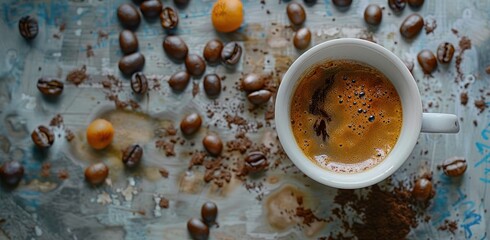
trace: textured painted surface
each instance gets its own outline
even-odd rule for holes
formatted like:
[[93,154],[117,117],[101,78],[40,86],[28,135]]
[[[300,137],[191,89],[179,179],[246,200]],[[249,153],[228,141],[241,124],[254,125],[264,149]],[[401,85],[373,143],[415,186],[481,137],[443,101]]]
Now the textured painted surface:
[[[177,33],[187,42],[190,52],[200,54],[206,42],[213,38],[239,41],[246,50],[240,64],[234,71],[220,66],[207,68],[206,72],[227,75],[224,84],[228,89],[219,97],[219,107],[206,97],[203,90],[193,98],[191,85],[181,94],[173,94],[166,82],[169,76],[185,67],[168,60],[161,45],[165,33],[158,23],[143,21],[136,33],[139,39],[140,50],[146,57],[145,73],[162,85],[139,101],[141,114],[111,112],[114,104],[107,100],[101,82],[108,74],[121,78],[123,91],[117,95],[123,100],[135,98],[130,92],[129,82],[120,75],[116,65],[122,55],[118,43],[118,34],[121,29],[114,10],[122,1],[16,1],[2,0],[0,4],[0,57],[0,123],[1,162],[11,159],[20,160],[26,167],[25,179],[15,191],[0,190],[0,230],[0,238],[25,239],[180,239],[188,237],[185,224],[190,217],[199,216],[201,204],[209,199],[218,203],[220,227],[211,229],[211,236],[218,239],[268,239],[280,237],[287,239],[304,238],[307,231],[295,228],[278,231],[267,224],[264,202],[256,200],[258,192],[267,196],[287,183],[296,186],[308,196],[315,212],[326,218],[336,191],[312,182],[293,169],[286,173],[278,168],[267,172],[263,189],[249,192],[238,182],[232,182],[222,189],[202,182],[202,170],[187,171],[190,148],[189,144],[176,147],[177,157],[168,157],[154,146],[156,127],[172,122],[176,127],[184,112],[197,111],[205,115],[207,109],[217,109],[221,113],[235,114],[235,107],[246,101],[245,95],[234,89],[242,72],[271,73],[277,81],[287,68],[287,64],[301,54],[292,47],[292,32],[285,11],[286,3],[279,1],[244,1],[245,21],[240,31],[230,34],[217,34],[211,27],[209,14],[213,1],[192,0],[190,5],[180,12],[180,23]],[[436,195],[427,211],[431,218],[429,222],[423,222],[408,235],[409,239],[488,239],[490,199],[487,195],[490,184],[490,110],[478,111],[473,101],[485,98],[488,106],[490,77],[484,70],[490,63],[490,1],[427,1],[418,12],[430,23],[434,20],[438,25],[432,34],[423,32],[412,41],[403,40],[397,30],[403,19],[414,11],[408,7],[399,15],[392,15],[385,1],[374,1],[385,7],[381,25],[375,29],[368,28],[361,16],[369,1],[355,1],[348,11],[340,11],[333,7],[330,0],[324,0],[305,8],[308,14],[305,25],[312,30],[312,45],[340,37],[358,37],[371,39],[389,49],[404,60],[415,62],[414,75],[421,92],[425,111],[454,113],[461,117],[461,132],[455,135],[421,134],[410,159],[393,177],[394,181],[410,182],[414,176],[432,171],[436,185]],[[92,153],[83,140],[84,126],[101,113],[116,120],[131,141],[140,141],[145,147],[144,171],[130,174],[123,171],[117,153]],[[455,57],[459,54],[458,43],[464,35],[471,40],[472,46],[462,54],[463,62],[457,67],[455,59],[447,66],[440,66],[431,78],[425,77],[416,61],[416,54],[426,47],[434,52],[443,40],[456,45]],[[69,144],[62,136],[46,154],[35,150],[28,135],[39,124],[47,125],[52,117],[58,113],[63,116],[65,126],[73,130],[77,137]],[[36,80],[42,76],[53,76],[65,80],[68,71],[87,65],[90,80],[77,87],[67,83],[63,95],[56,101],[46,101],[36,89]],[[111,184],[92,189],[83,181],[83,169],[89,162],[104,161],[111,167]],[[275,142],[274,124],[264,122],[265,107],[254,114],[246,110],[239,114],[249,120],[262,123],[264,127],[249,132],[247,136],[255,142]],[[449,179],[437,167],[445,158],[464,155],[469,161],[468,171],[460,180]],[[39,19],[40,33],[30,44],[20,37],[17,27],[18,19],[28,13]],[[219,132],[226,141],[233,140],[238,126],[229,129],[220,113],[204,120],[210,131]],[[457,220],[458,228],[455,234],[436,230],[446,219]],[[170,208],[165,210],[155,206],[162,195],[170,200]],[[51,162],[51,176],[39,176],[43,162]],[[326,224],[315,238],[335,230],[335,224]],[[163,166],[171,172],[167,180],[153,170]],[[460,104],[459,94],[468,91],[469,101],[466,107]],[[63,181],[55,175],[61,169],[67,170],[69,178]],[[207,130],[201,130],[194,141],[197,147]],[[281,167],[292,165],[288,159],[282,159]],[[162,1],[170,6],[174,2]],[[89,47],[94,52],[86,54]]]

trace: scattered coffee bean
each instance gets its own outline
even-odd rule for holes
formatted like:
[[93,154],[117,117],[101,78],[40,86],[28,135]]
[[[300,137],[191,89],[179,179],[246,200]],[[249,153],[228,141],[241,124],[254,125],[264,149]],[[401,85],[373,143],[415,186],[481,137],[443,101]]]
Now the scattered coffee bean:
[[403,11],[406,5],[406,0],[388,0],[388,5],[395,13],[399,13]]
[[490,65],[486,67],[485,72],[490,75]]
[[45,77],[38,79],[37,86],[38,90],[44,95],[49,96],[59,96],[62,92],[64,88],[64,84],[58,80],[54,79],[49,79]]
[[422,69],[425,74],[429,74],[433,72],[436,69],[437,65],[437,61],[435,56],[430,50],[424,49],[417,55],[417,59],[419,63],[419,64],[422,68]]
[[204,62],[203,58],[196,54],[188,54],[185,60],[185,65],[188,73],[194,76],[198,76],[202,75],[205,71],[206,67],[205,60]]
[[122,159],[123,162],[126,167],[132,168],[136,166],[140,163],[143,153],[143,149],[140,145],[136,144],[129,146],[125,149],[124,148]]
[[188,53],[188,48],[185,42],[178,36],[166,36],[163,42],[163,47],[166,53],[166,54],[175,59],[181,61],[185,59]]
[[208,226],[211,224],[216,222],[217,215],[218,213],[218,209],[217,205],[213,202],[207,202],[203,204],[201,210],[201,216],[204,221]]
[[209,236],[209,229],[207,225],[203,223],[200,219],[194,218],[192,218],[188,220],[187,224],[187,228],[193,240],[207,240]]
[[95,163],[86,168],[84,173],[86,181],[93,185],[98,185],[104,182],[107,177],[109,173],[109,168],[103,163]]
[[120,59],[119,64],[119,68],[121,72],[125,75],[131,75],[136,72],[142,70],[145,64],[145,58],[140,52],[136,52],[129,55],[127,55]]
[[382,9],[376,4],[370,4],[365,8],[364,15],[364,19],[366,22],[367,23],[373,25],[378,25],[381,23],[382,17]]
[[203,82],[204,89],[206,93],[209,97],[215,97],[219,95],[221,91],[221,80],[219,76],[215,74],[209,74],[205,76]]
[[21,35],[24,39],[29,40],[34,39],[37,35],[39,31],[38,20],[30,16],[23,16],[19,21],[18,25],[19,31]]
[[338,7],[347,7],[351,5],[352,1],[353,0],[332,0],[332,3]]
[[238,63],[240,59],[242,52],[242,47],[236,42],[228,42],[223,48],[221,52],[221,61],[227,65],[234,65]]
[[21,181],[24,174],[24,168],[22,164],[20,162],[16,161],[9,161],[3,163],[0,168],[0,179],[6,184],[10,186],[16,186]]
[[174,4],[179,8],[185,8],[188,4],[190,0],[174,0]]
[[119,20],[123,26],[123,27],[134,30],[135,29],[139,26],[140,22],[140,16],[136,8],[131,5],[132,4],[125,4],[127,3],[120,5],[117,10],[117,15]]
[[311,40],[311,33],[309,29],[307,28],[301,28],[295,32],[293,39],[293,43],[295,47],[296,48],[300,50],[306,49],[310,44]]
[[220,155],[221,151],[222,153],[223,146],[222,139],[221,141],[220,137],[214,134],[209,134],[205,136],[202,141],[204,147],[211,155],[216,156]]
[[412,191],[412,196],[417,200],[421,202],[428,202],[434,195],[432,182],[429,179],[425,178],[419,178],[415,183],[414,187]]
[[202,122],[202,120],[200,116],[196,113],[192,113],[187,115],[181,120],[180,127],[181,130],[184,134],[189,135],[190,135],[196,132],[200,129]]
[[418,14],[414,13],[414,14],[409,15],[402,23],[400,27],[400,32],[402,36],[409,39],[414,37],[419,34],[419,33],[422,29],[424,25],[424,21],[422,17]]
[[223,48],[223,43],[219,40],[213,39],[215,40],[210,40],[206,45],[203,52],[203,56],[205,60],[212,64],[216,64],[217,63],[220,61],[220,55]]
[[418,8],[422,6],[424,4],[424,0],[408,0],[408,4],[412,7],[414,8]]
[[45,126],[41,125],[36,128],[31,134],[31,138],[35,145],[41,148],[46,148],[50,147],[53,143],[55,139],[55,135],[51,129]]
[[306,19],[306,14],[304,8],[299,4],[295,2],[290,2],[287,6],[286,10],[287,14],[288,17],[291,22],[296,25],[300,25],[303,24]]
[[249,173],[255,173],[264,170],[268,167],[268,162],[266,156],[261,152],[256,151],[258,152],[253,152],[249,153],[245,159],[244,164],[242,171],[241,175],[245,175]]
[[161,0],[148,0],[150,1],[145,1],[140,5],[140,9],[144,17],[149,19],[158,17],[162,11],[163,4],[159,1]]
[[263,104],[268,102],[272,95],[272,93],[268,90],[257,90],[259,91],[255,91],[249,94],[248,95],[247,97],[250,102],[256,105],[258,105]]
[[179,22],[178,11],[171,7],[165,7],[162,11],[160,15],[161,25],[164,29],[169,30],[176,28]]
[[454,53],[455,50],[454,45],[448,42],[443,42],[438,46],[437,53],[437,59],[438,59],[440,63],[448,63],[452,60]]
[[131,87],[134,92],[138,94],[144,94],[147,92],[148,88],[148,82],[146,76],[141,72],[137,72],[133,74],[131,80]]
[[186,71],[182,71],[176,73],[171,76],[168,82],[170,87],[174,90],[177,91],[183,91],[186,87],[188,84],[190,80],[190,76]]
[[263,88],[265,84],[265,80],[260,76],[258,74],[252,73],[248,73],[250,74],[245,75],[241,82],[241,87],[244,91],[251,92],[259,90]]
[[119,42],[121,50],[124,54],[130,54],[136,52],[138,49],[138,40],[136,36],[132,31],[128,30],[124,30],[120,32],[119,37]]
[[467,168],[467,160],[461,157],[455,157],[453,158],[449,158],[444,161],[442,165],[443,170],[446,175],[452,177],[456,177],[460,176],[464,174]]

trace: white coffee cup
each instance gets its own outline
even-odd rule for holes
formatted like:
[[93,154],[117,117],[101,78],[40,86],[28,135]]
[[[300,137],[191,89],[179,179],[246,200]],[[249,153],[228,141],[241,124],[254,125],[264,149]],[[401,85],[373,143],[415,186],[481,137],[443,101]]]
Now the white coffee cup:
[[[343,38],[322,43],[313,47],[299,57],[289,68],[282,80],[276,97],[275,114],[276,128],[280,142],[286,153],[296,166],[306,175],[320,183],[333,187],[345,189],[352,189],[365,187],[378,183],[394,173],[408,158],[415,146],[420,132],[437,133],[459,133],[459,126],[458,117],[452,114],[432,113],[422,113],[422,106],[420,94],[414,78],[405,65],[396,55],[379,45],[365,40],[349,38]],[[290,112],[292,98],[298,83],[305,72],[313,66],[328,60],[341,60],[341,59],[358,61],[368,64],[382,72],[392,83],[396,89],[401,99],[403,115],[402,128],[397,142],[386,158],[377,165],[364,171],[356,173],[340,173],[325,169],[316,164],[306,156],[298,145],[292,131]]]

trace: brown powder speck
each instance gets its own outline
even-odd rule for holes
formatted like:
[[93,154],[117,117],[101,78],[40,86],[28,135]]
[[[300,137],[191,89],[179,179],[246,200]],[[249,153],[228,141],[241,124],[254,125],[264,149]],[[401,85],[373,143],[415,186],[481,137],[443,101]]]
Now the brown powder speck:
[[228,126],[231,130],[231,126],[232,124],[242,126],[247,125],[247,123],[248,123],[246,119],[236,114],[233,116],[229,114],[226,114],[225,117],[226,122],[227,120]]
[[457,82],[461,81],[464,77],[464,75],[461,68],[461,64],[463,59],[463,55],[466,50],[471,49],[472,46],[471,41],[468,37],[464,36],[460,39],[459,44],[459,52],[457,56],[456,57],[456,63],[455,65],[457,74],[456,75],[456,82]]
[[482,98],[481,100],[475,100],[474,104],[476,108],[478,108],[480,111],[480,113],[484,111],[486,108],[487,107],[485,102]]
[[167,178],[168,178],[169,174],[168,170],[164,168],[160,168],[159,170],[159,174],[160,173],[162,177]]
[[69,174],[67,170],[63,169],[62,169],[58,171],[58,178],[62,180],[65,180],[69,178]]
[[460,95],[460,101],[462,105],[466,106],[468,102],[469,98],[467,93],[466,92],[462,92]]
[[86,73],[86,65],[83,65],[82,68],[73,70],[67,75],[66,80],[69,82],[71,82],[77,86],[79,85],[88,78],[88,75]]
[[223,165],[223,158],[219,157],[218,158],[211,160],[204,161],[204,165],[206,169],[204,175],[204,181],[207,182],[212,182],[218,186],[219,187],[223,187],[224,184],[230,182],[232,177],[231,172],[227,169],[227,165]]
[[159,206],[162,208],[166,208],[165,209],[169,208],[169,200],[163,197],[162,197],[159,202]]
[[448,231],[452,233],[452,234],[456,234],[455,233],[458,228],[456,221],[453,221],[445,220],[443,225],[439,226],[438,229],[439,230],[444,231]]
[[165,151],[165,155],[168,157],[169,156],[175,156],[174,145],[174,143],[165,141],[166,140],[157,140],[155,143],[155,147],[161,149],[162,149]]
[[231,152],[234,151],[238,151],[243,154],[244,153],[251,147],[253,143],[249,138],[245,136],[245,132],[240,132],[235,135],[235,139],[227,142],[226,141],[227,151]]
[[100,44],[101,41],[107,39],[108,39],[109,35],[107,32],[100,30],[99,29],[98,34],[97,44]]
[[202,165],[204,161],[204,160],[207,155],[205,152],[195,152],[192,156],[191,161],[190,161],[188,169],[190,170],[193,166]]
[[199,92],[199,84],[195,82],[193,82],[192,94],[194,98]]
[[50,173],[51,165],[52,164],[48,162],[44,162],[41,167],[41,171],[40,175],[43,177],[49,177]]
[[94,53],[92,45],[88,44],[86,47],[86,54],[87,58],[93,57],[94,55]]
[[63,125],[63,118],[60,114],[56,114],[51,120],[49,124],[50,126],[57,127],[62,127]]
[[70,142],[75,138],[75,135],[72,130],[68,129],[65,129],[65,139]]
[[131,99],[127,102],[129,102],[129,106],[134,110],[139,109],[140,107],[139,103]]
[[435,19],[426,19],[424,26],[424,28],[426,32],[426,34],[428,34],[433,33],[433,32],[437,27],[437,23]]
[[327,221],[324,219],[318,218],[312,211],[311,209],[302,207],[297,207],[296,210],[295,215],[301,218],[303,218],[303,222],[302,223],[307,226],[308,226],[312,225],[310,224],[316,221]]

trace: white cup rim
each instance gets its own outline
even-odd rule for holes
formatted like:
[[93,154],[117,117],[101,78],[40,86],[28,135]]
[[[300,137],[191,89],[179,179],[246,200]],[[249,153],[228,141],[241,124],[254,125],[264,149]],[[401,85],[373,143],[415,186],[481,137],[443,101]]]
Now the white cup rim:
[[[342,38],[321,43],[313,47],[298,57],[285,74],[280,84],[276,98],[275,112],[276,130],[283,149],[296,166],[305,174],[316,181],[325,185],[337,188],[348,189],[361,188],[375,184],[387,178],[400,168],[407,159],[415,146],[421,130],[422,118],[422,107],[420,95],[417,85],[410,72],[402,61],[392,52],[377,44],[364,40],[352,38]],[[292,131],[290,119],[290,106],[292,95],[301,75],[313,65],[311,59],[319,58],[320,53],[325,54],[324,60],[331,59],[325,49],[333,49],[337,47],[355,47],[367,51],[370,55],[377,56],[378,60],[390,64],[398,77],[396,81],[388,77],[396,87],[402,101],[403,121],[401,133],[395,146],[385,159],[377,165],[367,170],[357,173],[338,173],[322,168],[309,159],[298,146]],[[348,57],[344,58],[335,57],[332,59],[346,59],[359,60]],[[379,69],[368,61],[361,61]],[[403,84],[403,88],[399,87],[396,83]]]

